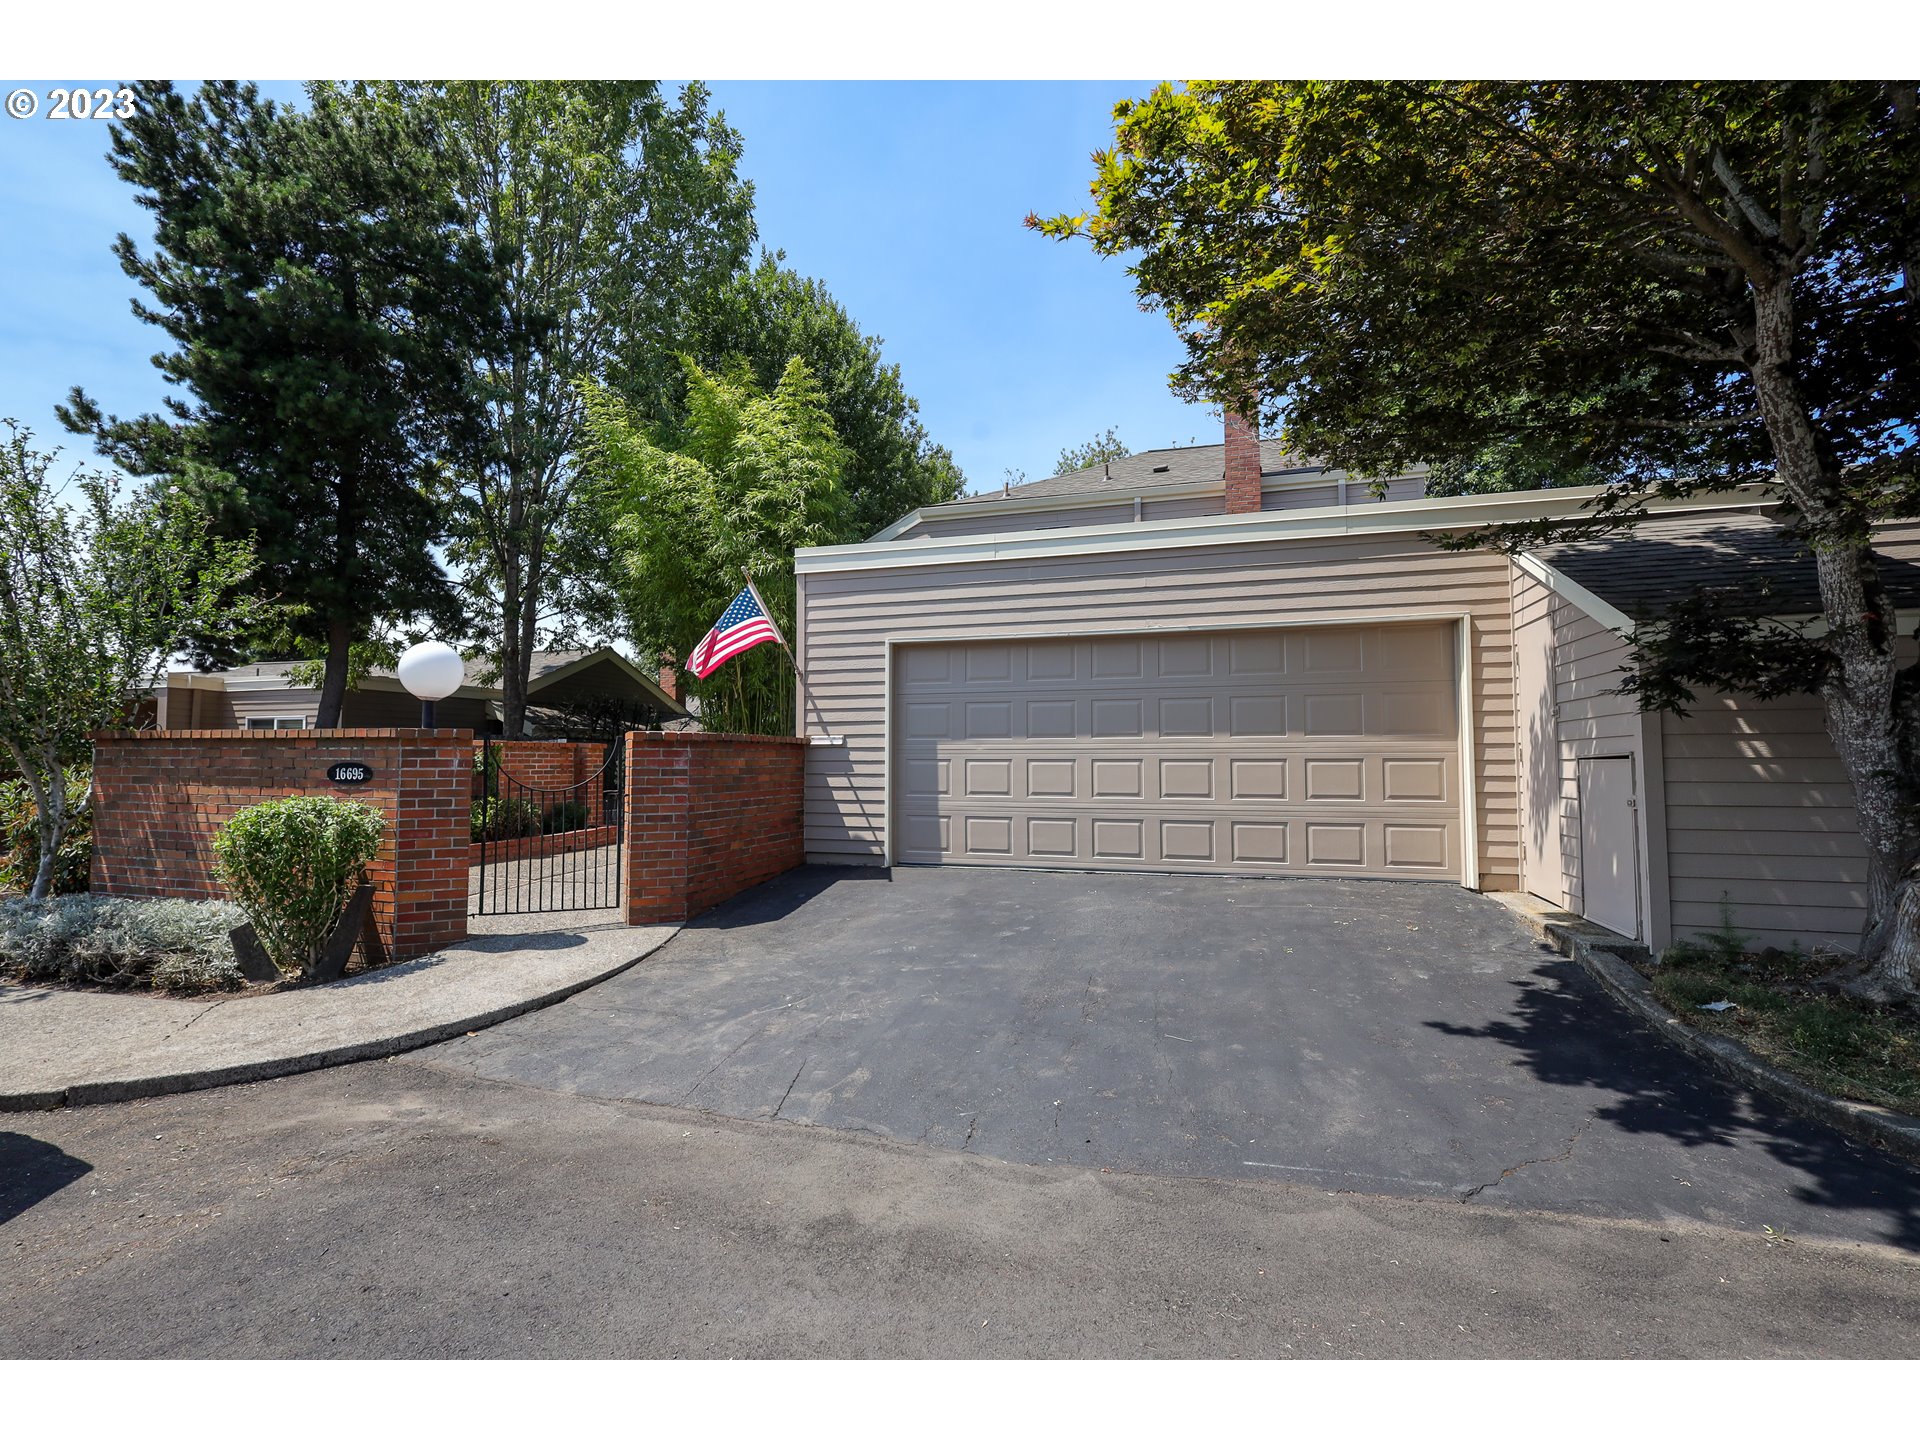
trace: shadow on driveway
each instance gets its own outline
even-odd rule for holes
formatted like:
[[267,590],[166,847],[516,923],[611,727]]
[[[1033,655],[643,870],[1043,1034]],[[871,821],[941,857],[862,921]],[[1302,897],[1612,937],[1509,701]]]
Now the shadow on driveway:
[[10,1220],[89,1173],[93,1167],[54,1145],[17,1132],[0,1131],[0,1224]]
[[[1592,1110],[1593,1119],[1626,1135],[1657,1137],[1693,1152],[1723,1152],[1730,1161],[1742,1150],[1757,1149],[1800,1178],[1788,1191],[1799,1205],[1881,1217],[1885,1239],[1904,1248],[1920,1251],[1920,1176],[1897,1158],[1867,1147],[1831,1127],[1787,1112],[1769,1097],[1749,1095],[1647,1033],[1617,1007],[1615,1025],[1631,1032],[1636,1044],[1595,1044],[1592,994],[1598,987],[1573,960],[1556,958],[1509,982],[1515,991],[1508,1017],[1472,1027],[1428,1020],[1429,1027],[1454,1038],[1491,1040],[1516,1052],[1527,1072],[1546,1085],[1592,1092],[1600,1102]],[[1663,1054],[1650,1064],[1647,1046],[1658,1046]]]
[[1913,1170],[1734,1087],[1641,1027],[1578,968],[1539,945],[1499,903],[1452,885],[914,867],[885,872],[819,867],[790,873],[698,918],[644,964],[554,1007],[420,1053],[436,1066],[553,1090],[855,1131],[1039,1165],[1076,1165],[1152,1174],[1285,1180],[1318,1188],[1661,1221],[1682,1220],[1920,1247]]

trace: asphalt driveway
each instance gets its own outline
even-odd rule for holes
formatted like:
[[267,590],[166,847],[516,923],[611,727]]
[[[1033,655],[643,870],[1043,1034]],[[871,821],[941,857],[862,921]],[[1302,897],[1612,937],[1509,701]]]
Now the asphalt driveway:
[[1920,1247],[1920,1174],[1730,1085],[1642,1030],[1574,966],[1536,943],[1500,905],[1454,886],[916,868],[889,872],[810,869],[788,875],[700,918],[641,966],[555,1007],[422,1053],[418,1058],[448,1070],[560,1092],[851,1130],[1026,1163],[1159,1175],[1281,1179],[1322,1189],[1433,1198],[1451,1203],[1714,1225]]

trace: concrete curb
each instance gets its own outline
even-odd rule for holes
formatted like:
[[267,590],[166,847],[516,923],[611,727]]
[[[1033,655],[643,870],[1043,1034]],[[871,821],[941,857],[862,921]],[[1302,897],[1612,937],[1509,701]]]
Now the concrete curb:
[[647,959],[676,934],[678,930],[659,937],[643,951],[604,969],[549,990],[471,1015],[442,1021],[406,1032],[298,1054],[202,1070],[193,1070],[121,1080],[81,1083],[49,1091],[0,1093],[0,1113],[20,1113],[153,1097],[258,1081],[385,1057],[434,1044],[474,1030],[486,1028],[557,1003],[620,974]]
[[1880,1107],[1836,1098],[1773,1066],[1736,1041],[1690,1027],[1660,1003],[1648,981],[1626,957],[1647,955],[1645,948],[1589,922],[1521,895],[1492,893],[1489,897],[1503,904],[1542,939],[1581,965],[1608,993],[1651,1030],[1742,1083],[1772,1096],[1797,1112],[1825,1122],[1846,1133],[1920,1164],[1920,1120]]

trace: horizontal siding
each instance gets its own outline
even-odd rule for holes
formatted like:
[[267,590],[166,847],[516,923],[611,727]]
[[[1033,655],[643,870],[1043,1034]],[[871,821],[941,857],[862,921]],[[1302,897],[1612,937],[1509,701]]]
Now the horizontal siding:
[[1763,944],[1854,949],[1865,914],[1867,867],[1849,782],[1825,732],[1823,705],[1813,696],[1763,703],[1743,697],[1703,696],[1689,717],[1662,716],[1673,922],[1677,938],[1720,927],[1724,910],[1736,929]]
[[1142,509],[1144,520],[1163,520],[1191,518],[1224,513],[1224,494],[1217,490],[1201,494],[1144,500]]
[[1114,503],[1049,509],[1007,511],[983,503],[979,513],[924,517],[903,539],[946,538],[1021,532],[1072,527],[1132,523],[1135,518],[1132,496]]
[[[1559,595],[1552,596],[1554,690],[1559,757],[1560,865],[1569,909],[1585,914],[1581,845],[1582,821],[1578,766],[1582,760],[1605,755],[1630,755],[1634,758],[1636,793],[1646,772],[1641,750],[1641,720],[1633,697],[1615,693],[1630,649],[1626,641]],[[1640,884],[1640,936],[1647,933],[1645,883]]]
[[251,718],[282,717],[302,717],[310,727],[318,714],[319,691],[287,688],[270,690],[228,690],[229,712],[233,728],[245,728]]
[[[1315,483],[1270,485],[1263,491],[1262,506],[1263,510],[1287,510],[1340,504],[1342,495],[1341,478],[1337,472]],[[1424,498],[1426,491],[1425,477],[1396,477],[1385,482],[1377,496],[1369,481],[1347,477],[1344,488],[1345,502],[1350,505],[1404,501]]]
[[1497,553],[1441,553],[1410,535],[1378,538],[1286,541],[805,575],[800,644],[808,682],[807,730],[845,736],[847,746],[810,750],[807,799],[808,851],[822,858],[877,859],[883,852],[885,744],[886,641],[992,632],[1022,636],[1068,635],[1100,630],[1311,622],[1324,616],[1467,613],[1474,617],[1471,692],[1475,701],[1474,789],[1479,810],[1478,854],[1484,884],[1515,884],[1519,853],[1509,617],[1509,562]]
[[1336,483],[1268,489],[1262,494],[1262,509],[1272,511],[1332,506],[1340,503],[1339,489]]
[[[202,717],[215,713],[208,703],[217,694],[220,698],[219,719],[204,728],[245,728],[249,717],[299,716],[311,727],[318,714],[318,691],[290,688],[212,692],[202,699]],[[379,690],[349,690],[343,701],[342,724],[348,727],[409,727],[419,725],[421,702],[406,692]],[[436,723],[443,728],[470,728],[484,734],[491,720],[484,700],[456,696],[436,703]]]

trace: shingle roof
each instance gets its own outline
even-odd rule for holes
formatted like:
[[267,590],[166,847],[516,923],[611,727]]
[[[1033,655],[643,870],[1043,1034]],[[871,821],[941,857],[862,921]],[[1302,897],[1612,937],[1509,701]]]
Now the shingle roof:
[[[296,666],[313,662],[296,660],[273,660],[245,663],[217,673],[238,678],[282,676]],[[593,652],[577,650],[534,652],[531,661],[529,678],[534,679],[575,662]],[[498,660],[483,657],[466,659],[464,663],[463,685],[491,688],[497,684]],[[392,667],[373,667],[367,673],[389,679],[397,678],[397,672]]]
[[[1113,460],[1109,466],[1097,465],[1014,486],[960,497],[951,504],[998,502],[1002,500],[1086,495],[1109,491],[1130,495],[1144,487],[1222,484],[1224,469],[1224,444],[1213,444],[1150,450]],[[1317,461],[1288,453],[1280,440],[1262,440],[1261,445],[1263,477],[1295,471],[1311,472],[1326,468]]]
[[[1625,614],[1637,618],[1654,616],[1699,589],[1712,589],[1729,597],[1733,612],[1750,615],[1806,615],[1822,610],[1813,555],[1780,524],[1758,514],[1722,514],[1645,520],[1630,531],[1598,539],[1545,547],[1532,552],[1538,559]],[[1882,574],[1897,605],[1920,604],[1920,522],[1899,522],[1882,529],[1875,544]]]

